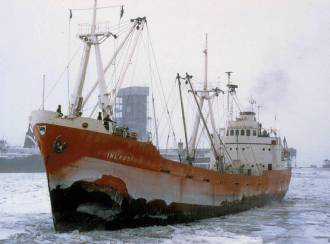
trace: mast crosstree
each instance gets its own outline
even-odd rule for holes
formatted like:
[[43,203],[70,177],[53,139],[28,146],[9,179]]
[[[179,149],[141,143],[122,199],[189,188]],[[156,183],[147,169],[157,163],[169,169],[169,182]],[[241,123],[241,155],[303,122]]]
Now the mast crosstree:
[[[84,43],[84,48],[76,83],[72,95],[69,114],[73,117],[81,116],[83,108],[97,87],[99,92],[98,99],[98,103],[94,108],[91,114],[92,115],[98,106],[103,113],[103,117],[112,116],[112,110],[115,94],[111,97],[109,92],[108,92],[105,80],[105,74],[108,70],[113,62],[116,58],[126,42],[131,37],[134,30],[138,30],[139,32],[135,37],[133,47],[131,51],[129,61],[134,53],[141,31],[146,20],[145,16],[142,18],[130,19],[133,24],[126,36],[114,53],[108,64],[104,68],[100,49],[100,44],[110,37],[117,38],[117,35],[111,32],[108,26],[96,25],[97,14],[97,0],[94,0],[92,24],[90,25],[83,25],[78,36]],[[97,80],[87,94],[85,98],[83,98],[82,93],[85,81],[87,67],[89,60],[91,47],[94,46],[95,51],[97,74]],[[121,85],[125,77],[126,72],[123,72],[117,84]],[[128,68],[129,60],[126,65],[126,71]]]

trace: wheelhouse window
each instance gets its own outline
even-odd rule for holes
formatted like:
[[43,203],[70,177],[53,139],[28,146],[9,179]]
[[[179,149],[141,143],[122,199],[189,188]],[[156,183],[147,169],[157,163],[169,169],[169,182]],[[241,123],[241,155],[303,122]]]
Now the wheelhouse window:
[[234,136],[234,130],[230,130],[230,136]]
[[226,135],[227,136],[229,136],[229,130],[227,130]]
[[235,133],[236,136],[239,136],[239,130],[236,130]]
[[246,136],[250,136],[250,130],[248,130],[250,129],[246,130]]
[[253,136],[256,136],[257,135],[256,130],[253,130]]
[[245,130],[243,128],[241,131],[241,136],[244,136],[245,134]]

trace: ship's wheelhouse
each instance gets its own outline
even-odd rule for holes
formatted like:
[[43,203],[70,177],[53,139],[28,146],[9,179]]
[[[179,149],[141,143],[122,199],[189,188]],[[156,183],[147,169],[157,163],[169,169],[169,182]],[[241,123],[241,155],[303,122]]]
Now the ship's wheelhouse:
[[238,171],[249,174],[258,175],[262,174],[264,170],[270,170],[279,169],[285,167],[285,163],[282,159],[282,146],[280,138],[276,136],[273,132],[263,128],[261,124],[256,119],[256,114],[253,112],[240,112],[239,117],[232,121],[229,120],[223,140],[225,145],[225,149],[228,153],[230,157],[226,157],[226,169],[230,171]]

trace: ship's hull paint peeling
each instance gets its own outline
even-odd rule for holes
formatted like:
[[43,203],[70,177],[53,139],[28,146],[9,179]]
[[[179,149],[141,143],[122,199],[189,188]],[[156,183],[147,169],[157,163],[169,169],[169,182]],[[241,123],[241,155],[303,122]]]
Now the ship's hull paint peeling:
[[216,206],[208,206],[177,203],[166,204],[166,202],[160,199],[156,199],[148,202],[144,199],[134,199],[125,194],[119,193],[114,189],[110,190],[104,186],[100,186],[94,183],[78,181],[68,188],[62,189],[59,186],[51,191],[51,198],[55,227],[56,231],[68,231],[77,229],[81,231],[96,230],[113,230],[127,227],[131,228],[152,225],[162,225],[194,221],[200,219],[225,215],[247,210],[253,207],[261,207],[271,201],[282,199],[283,195],[262,195],[250,197],[243,196],[242,200],[229,201],[225,201]]

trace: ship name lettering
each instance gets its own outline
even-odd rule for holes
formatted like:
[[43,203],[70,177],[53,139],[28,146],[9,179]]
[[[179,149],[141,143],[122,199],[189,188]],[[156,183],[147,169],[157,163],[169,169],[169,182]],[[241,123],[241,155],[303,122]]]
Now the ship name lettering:
[[119,153],[108,152],[106,156],[107,159],[110,160],[120,160],[126,162],[128,162],[133,161],[133,157],[132,156],[117,154]]

